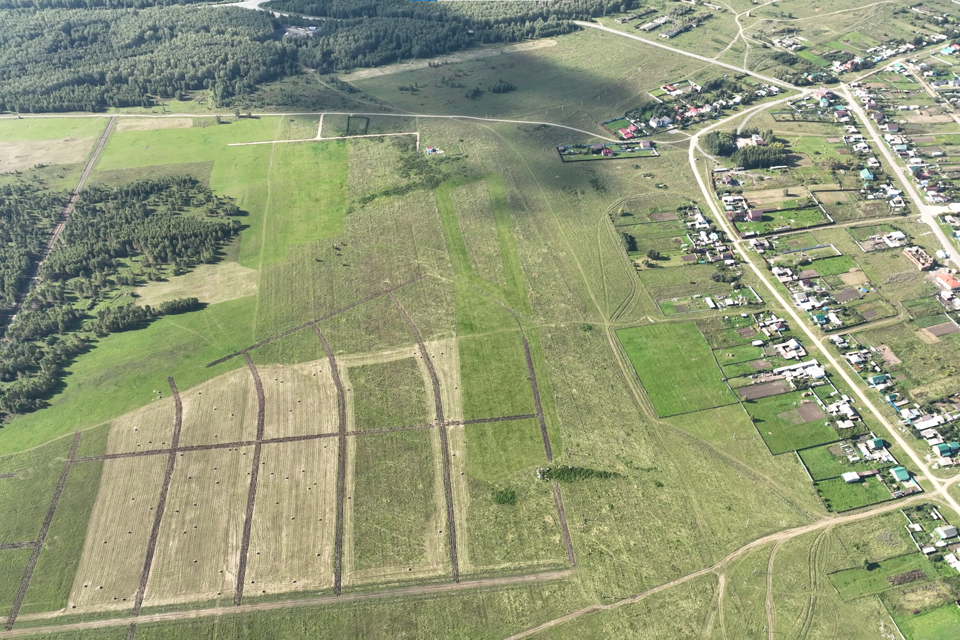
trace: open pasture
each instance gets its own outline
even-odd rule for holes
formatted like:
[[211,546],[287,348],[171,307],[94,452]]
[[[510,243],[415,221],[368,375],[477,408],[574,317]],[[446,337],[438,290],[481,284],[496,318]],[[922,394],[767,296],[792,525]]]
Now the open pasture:
[[87,529],[83,551],[70,594],[69,605],[79,611],[131,608],[140,582],[149,539],[156,513],[158,497],[167,462],[166,454],[140,458],[129,458],[104,461],[100,487]]
[[358,431],[382,429],[430,423],[434,418],[432,392],[428,393],[425,379],[425,368],[417,359],[408,357],[379,363],[351,367],[348,372],[350,393],[352,397],[354,429]]
[[721,373],[711,352],[694,322],[650,325],[618,330],[617,335],[639,378],[658,413],[662,417],[706,409],[733,403],[736,399],[721,378]]
[[178,454],[157,545],[157,550],[145,596],[145,605],[152,606],[179,603],[195,600],[233,599],[247,496],[253,448],[245,447],[186,452]]
[[849,600],[882,592],[895,587],[896,583],[892,583],[887,579],[915,570],[919,570],[917,581],[928,581],[936,578],[936,570],[928,559],[918,552],[908,554],[878,561],[871,560],[871,567],[856,567],[829,574],[830,581],[839,592],[842,599]]
[[795,391],[744,402],[745,407],[753,419],[758,431],[773,454],[777,454],[830,442],[839,439],[831,427],[825,425],[823,418],[807,421],[798,409],[804,404],[814,401],[802,397],[803,392]]
[[39,164],[76,164],[84,162],[94,146],[97,139],[91,138],[69,138],[61,140],[47,140],[12,142],[0,142],[0,173],[22,171]]
[[352,584],[400,580],[441,574],[449,564],[445,515],[439,465],[439,437],[435,431],[415,431],[366,436],[352,439],[354,450],[352,490],[348,482],[347,498],[350,514],[347,521],[351,529],[345,549],[345,583]]
[[916,614],[906,614],[895,618],[899,628],[909,640],[950,640],[955,637],[957,628],[960,627],[960,608],[955,603],[951,602],[939,607]]
[[529,414],[535,410],[525,357],[519,331],[504,331],[485,335],[467,336],[459,339],[460,378],[462,382],[463,414],[465,420],[510,415]]
[[258,480],[257,496],[248,555],[246,595],[275,594],[280,592],[330,588],[333,583],[333,559],[336,500],[337,440],[333,438],[265,445],[262,450],[262,465]]
[[856,483],[847,483],[841,478],[833,478],[814,482],[815,488],[829,511],[836,512],[843,512],[890,500],[892,496],[889,489],[876,477],[870,477]]
[[235,262],[222,262],[214,265],[202,264],[187,274],[171,277],[163,281],[150,282],[136,289],[138,304],[155,306],[163,302],[184,297],[195,297],[203,303],[214,304],[243,297],[256,295],[257,289],[257,272],[253,269],[246,268]]
[[0,474],[14,473],[14,476],[0,479],[0,509],[4,513],[17,515],[17,517],[0,518],[0,544],[7,544],[35,540],[43,523],[49,504],[63,467],[62,460],[68,455],[72,438],[61,438],[35,449],[0,459]]

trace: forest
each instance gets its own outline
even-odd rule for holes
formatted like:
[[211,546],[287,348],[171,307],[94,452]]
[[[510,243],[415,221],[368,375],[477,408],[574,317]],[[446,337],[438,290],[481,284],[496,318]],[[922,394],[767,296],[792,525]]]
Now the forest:
[[[31,411],[43,406],[43,397],[55,388],[71,359],[99,336],[142,327],[161,315],[183,313],[201,306],[196,297],[171,301],[153,307],[137,305],[127,291],[146,281],[187,272],[199,264],[218,261],[221,248],[239,232],[242,223],[234,216],[241,213],[229,199],[216,196],[192,177],[174,177],[161,180],[135,182],[121,187],[90,186],[83,192],[57,243],[39,271],[39,277],[12,323],[7,327],[0,350],[0,414],[9,415]],[[43,226],[27,230],[42,236]]]
[[[269,4],[276,9],[326,18],[315,22],[293,15],[277,20],[267,13],[232,7],[150,6],[167,4],[170,0],[0,0],[0,53],[0,110],[19,112],[99,111],[112,107],[152,106],[156,100],[185,99],[191,92],[207,90],[217,106],[237,106],[261,84],[302,72],[303,66],[324,73],[450,53],[478,44],[552,36],[580,29],[569,21],[632,8],[637,0],[571,0],[543,2],[454,3],[348,0],[285,0]],[[317,26],[314,36],[302,38],[283,38],[283,24]]]

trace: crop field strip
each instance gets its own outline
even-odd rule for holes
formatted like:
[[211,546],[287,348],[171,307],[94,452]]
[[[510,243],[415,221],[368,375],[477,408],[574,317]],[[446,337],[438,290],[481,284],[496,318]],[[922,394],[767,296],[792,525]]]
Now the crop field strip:
[[43,545],[51,525],[72,464],[80,444],[81,432],[77,431],[74,435],[72,445],[52,497],[49,509],[38,536],[33,546],[33,551],[27,565],[17,594],[10,612],[6,625],[7,631],[12,630],[25,597]]
[[235,605],[240,605],[242,600],[244,587],[252,523],[254,514],[257,486],[260,468],[260,462],[265,425],[265,395],[261,379],[254,363],[248,352],[243,353],[249,370],[254,380],[258,402],[256,429],[257,439],[254,445],[251,468],[248,495],[242,536],[241,541],[234,600]]
[[406,287],[421,280],[426,276],[421,276],[386,289],[331,312],[314,320],[303,323],[281,333],[267,338],[241,350],[218,359],[206,365],[208,368],[220,364],[270,343],[274,342],[318,323],[329,319],[380,297],[391,294],[392,292]]
[[344,528],[344,512],[346,477],[346,421],[347,423],[345,393],[335,356],[327,341],[315,321],[311,325],[327,356],[337,393],[338,413],[338,452],[336,476],[335,524],[334,545],[334,594],[340,596],[342,587],[342,575]]
[[459,568],[452,484],[450,474],[450,454],[442,404],[440,383],[429,353],[415,324],[395,296],[390,291],[389,295],[395,307],[413,334],[430,376],[433,390],[438,431],[441,439],[442,470],[447,516],[447,529],[453,582],[459,582]]
[[[179,441],[182,428],[183,408],[178,388],[173,377],[169,377],[168,381],[173,398],[175,410],[173,432],[167,463],[156,507],[154,520],[149,538],[139,585],[136,593],[132,613],[134,617],[138,616],[141,610],[155,554],[164,512],[176,462]],[[131,623],[127,635],[128,640],[132,640],[135,634],[136,623]]]

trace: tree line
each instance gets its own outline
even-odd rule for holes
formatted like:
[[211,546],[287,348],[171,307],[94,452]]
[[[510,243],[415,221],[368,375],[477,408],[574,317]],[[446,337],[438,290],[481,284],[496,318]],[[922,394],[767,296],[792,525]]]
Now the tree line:
[[166,302],[154,307],[137,305],[123,290],[170,273],[185,273],[199,264],[219,260],[219,250],[239,232],[240,221],[230,216],[237,208],[228,199],[217,197],[192,177],[172,177],[159,180],[141,181],[120,187],[92,185],[83,192],[56,245],[40,269],[39,277],[12,323],[7,327],[0,348],[0,414],[9,415],[31,411],[43,406],[45,396],[55,388],[72,358],[99,336],[142,327],[161,315],[187,312],[201,307],[198,298],[186,298]]
[[[272,9],[326,18],[315,22],[292,14],[280,20],[265,12],[226,7],[160,6],[173,0],[0,0],[0,47],[0,110],[23,112],[96,111],[111,107],[150,106],[154,100],[183,99],[192,91],[209,90],[216,103],[223,106],[238,104],[261,84],[301,72],[301,66],[326,73],[454,52],[478,44],[508,42],[558,35],[580,29],[570,21],[637,7],[637,0],[571,0],[530,3],[418,3],[401,0],[374,2],[366,0],[284,0],[270,4]],[[317,26],[312,37],[280,38],[284,24]]]

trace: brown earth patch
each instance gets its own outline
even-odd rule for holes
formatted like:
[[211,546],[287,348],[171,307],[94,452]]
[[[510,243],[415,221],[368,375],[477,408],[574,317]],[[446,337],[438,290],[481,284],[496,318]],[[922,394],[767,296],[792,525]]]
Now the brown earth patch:
[[807,269],[802,271],[797,275],[801,279],[807,279],[820,277],[817,271],[813,269]]
[[852,271],[840,274],[839,275],[840,279],[847,285],[857,285],[862,284],[868,281],[866,274],[861,271]]
[[938,338],[945,335],[956,333],[960,333],[960,329],[951,321],[926,328],[929,332]]
[[862,317],[866,320],[872,320],[878,316],[878,312],[873,309],[869,309],[861,312]]
[[877,351],[888,365],[897,365],[903,363],[894,353],[891,348],[886,345],[880,345],[877,349]]
[[674,212],[658,212],[650,215],[650,220],[657,222],[661,222],[675,220],[678,218]]
[[801,415],[805,422],[810,422],[823,419],[825,415],[820,407],[816,403],[811,402],[803,404],[797,408],[797,412]]
[[756,335],[756,330],[752,327],[745,327],[737,330],[738,335],[742,338],[746,339],[751,338]]
[[53,140],[38,140],[7,142],[0,143],[0,172],[9,172],[26,169],[38,164],[74,164],[84,162],[87,158],[95,139],[90,137],[87,138],[72,138]]
[[773,382],[736,389],[743,399],[748,400],[753,400],[781,394],[790,391],[789,385],[785,381],[779,380]]
[[845,289],[837,293],[834,297],[838,302],[846,302],[857,299],[860,297],[859,291],[855,289],[849,288],[850,289]]
[[765,360],[755,360],[748,363],[756,371],[766,370],[772,368],[772,364]]

